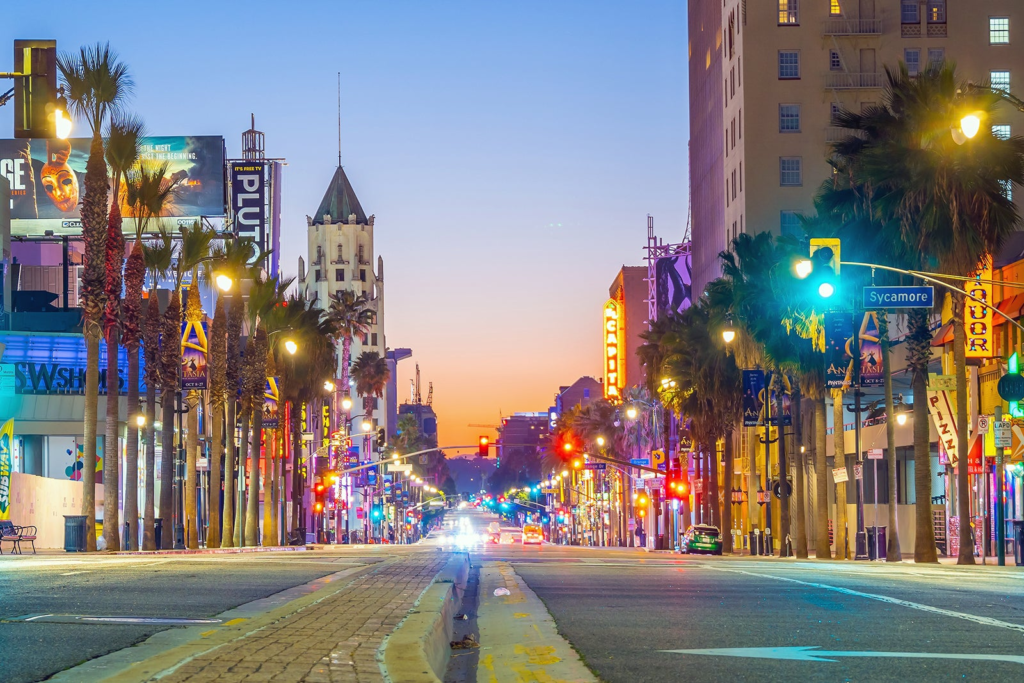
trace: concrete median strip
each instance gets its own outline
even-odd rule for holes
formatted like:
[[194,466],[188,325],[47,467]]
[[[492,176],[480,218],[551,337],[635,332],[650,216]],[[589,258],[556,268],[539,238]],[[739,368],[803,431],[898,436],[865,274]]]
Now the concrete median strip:
[[[485,562],[480,571],[480,601],[478,615],[481,651],[477,677],[478,683],[518,683],[524,681],[544,681],[550,683],[596,683],[597,679],[583,663],[574,649],[558,632],[554,620],[538,597],[515,572],[507,561]],[[494,596],[495,589],[508,589],[508,595]]]
[[385,679],[397,683],[440,683],[451,652],[450,644],[453,632],[453,619],[460,606],[466,588],[469,570],[469,558],[465,553],[455,554],[420,596],[411,612],[385,640],[380,649],[381,668]]

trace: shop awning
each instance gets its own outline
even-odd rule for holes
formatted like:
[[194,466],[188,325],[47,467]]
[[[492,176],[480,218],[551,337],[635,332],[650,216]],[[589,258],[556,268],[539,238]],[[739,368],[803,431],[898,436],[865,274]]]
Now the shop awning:
[[952,343],[953,339],[953,333],[952,322],[943,325],[935,334],[931,343],[932,347],[942,346],[947,343]]
[[[1018,319],[1024,310],[1024,293],[1020,293],[1014,295],[998,304],[997,309],[1014,319]],[[994,315],[994,325],[998,326],[1006,323],[1006,319],[999,315]]]

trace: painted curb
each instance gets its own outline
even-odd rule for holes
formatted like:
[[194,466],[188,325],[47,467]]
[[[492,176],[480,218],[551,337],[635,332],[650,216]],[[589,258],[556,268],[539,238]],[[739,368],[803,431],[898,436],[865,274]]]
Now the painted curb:
[[453,619],[461,604],[462,598],[465,593],[469,572],[469,558],[467,553],[458,553],[441,569],[419,599],[411,612],[388,638],[382,646],[381,669],[386,679],[398,683],[441,683],[451,652],[450,644],[453,633]]

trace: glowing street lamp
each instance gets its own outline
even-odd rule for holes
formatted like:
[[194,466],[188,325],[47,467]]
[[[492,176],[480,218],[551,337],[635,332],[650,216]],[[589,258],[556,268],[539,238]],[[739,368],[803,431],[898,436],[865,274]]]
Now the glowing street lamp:
[[221,273],[215,275],[215,282],[217,286],[221,291],[226,292],[230,291],[233,285],[233,279],[225,274]]
[[324,385],[324,390],[329,393],[333,392],[335,389],[335,384],[329,380],[325,380]]
[[348,411],[352,408],[353,403],[350,397],[347,396],[343,398],[341,403],[343,410]]
[[605,444],[605,440],[603,436],[599,436],[596,438],[596,442],[598,446],[604,446]]
[[722,336],[723,340],[726,344],[730,344],[735,340],[736,333],[732,325],[731,319],[727,321],[727,325],[722,331]]
[[626,414],[629,419],[635,419],[637,416],[637,409],[633,406],[629,406],[626,411]]
[[372,423],[369,421],[364,419],[361,424],[361,428],[363,432],[369,432],[372,428]]
[[290,339],[284,339],[284,350],[288,352],[289,355],[294,356],[295,352],[299,350],[299,345]]
[[147,419],[145,414],[140,413],[135,416],[135,422],[138,428],[142,428],[146,426]]
[[896,418],[896,423],[901,426],[905,425],[908,419],[908,416],[906,412],[900,411],[902,412],[897,413]]

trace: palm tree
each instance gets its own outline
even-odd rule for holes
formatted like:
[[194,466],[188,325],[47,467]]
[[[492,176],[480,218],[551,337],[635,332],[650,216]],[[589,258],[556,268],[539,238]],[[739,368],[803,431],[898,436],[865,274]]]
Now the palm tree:
[[[191,274],[191,281],[188,291],[184,317],[186,322],[199,325],[203,317],[198,286],[200,264],[209,257],[211,243],[216,236],[213,230],[205,228],[200,222],[195,222],[190,228],[183,230],[178,252],[176,288],[180,289],[186,272]],[[184,516],[186,540],[186,546],[191,549],[198,549],[199,530],[198,526],[196,468],[199,424],[198,419],[198,408],[202,397],[198,390],[190,390],[186,398],[188,406],[186,432],[186,464],[184,486]]]
[[[162,324],[157,293],[157,282],[170,272],[173,255],[173,247],[170,235],[161,232],[161,239],[153,245],[143,245],[143,257],[146,268],[150,274],[152,286],[147,300],[146,315],[142,332],[145,357],[145,379],[147,388],[146,407],[147,422],[146,427],[146,492],[144,518],[143,549],[148,550],[156,549],[155,530],[155,455],[156,393],[158,385],[164,387],[163,368],[159,343]],[[161,539],[161,547],[168,547],[171,539],[171,515],[173,460],[165,438],[162,445],[161,474],[160,516],[166,524],[166,530]],[[163,418],[167,419],[168,409],[173,418],[173,398],[165,394],[162,399],[165,406]],[[163,422],[162,435],[168,435],[173,428],[173,422]]]
[[[993,115],[999,102],[998,96],[959,84],[953,64],[940,64],[911,79],[904,64],[897,70],[887,70],[887,83],[882,105],[862,114],[844,112],[838,122],[858,134],[834,145],[836,174],[825,190],[835,190],[837,205],[859,201],[884,244],[899,258],[913,267],[961,277],[973,275],[988,254],[994,253],[1017,226],[1020,216],[1004,190],[1009,184],[1024,182],[1024,141],[1020,138],[1001,139],[986,130],[968,145],[959,148],[948,131],[963,109]],[[957,382],[956,405],[959,455],[966,458],[968,429],[964,316],[965,296],[955,290],[952,294],[953,351]],[[969,489],[967,467],[957,467],[958,514],[961,520],[969,519]],[[973,564],[973,540],[969,525],[961,522],[959,563]],[[935,561],[934,539],[927,548],[915,547],[915,560]],[[928,543],[928,535],[919,526],[932,527],[918,509],[918,540]],[[918,507],[930,504],[930,488],[918,488]],[[923,353],[912,360],[915,373],[922,373]],[[927,316],[909,316],[913,325],[927,325]],[[918,478],[930,474],[930,461],[922,468],[918,462]],[[923,340],[924,331],[911,329],[911,334]],[[925,450],[915,441],[915,457]],[[925,397],[918,393],[915,380],[915,403]]]
[[[105,271],[107,202],[108,198],[107,174],[101,130],[109,115],[120,110],[132,91],[133,83],[126,67],[108,45],[83,46],[77,54],[63,54],[58,57],[57,64],[71,110],[76,117],[85,119],[92,132],[92,139],[86,168],[82,212],[84,264],[80,297],[83,314],[83,330],[87,351],[84,417],[83,512],[86,516],[86,536],[87,550],[96,550],[95,523],[95,473],[97,438],[96,431],[99,379],[99,344],[105,299]],[[117,478],[105,482],[108,492],[105,497],[105,515],[108,508],[106,500],[113,497],[116,511]],[[108,462],[117,460],[116,442],[106,444]],[[113,521],[106,519],[108,527],[113,526],[113,534],[117,534],[115,513]]]
[[[206,545],[210,548],[219,548],[221,544],[222,523],[221,518],[221,462],[224,455],[224,431],[225,408],[227,401],[227,352],[225,294],[219,294],[216,300],[214,314],[208,336],[209,393],[211,412],[211,443],[209,489],[208,493],[209,507],[208,535]],[[232,493],[233,479],[232,475],[227,475],[228,486],[224,489],[224,497],[227,509],[231,509],[228,500]],[[221,252],[214,253],[214,260],[207,263],[216,263]],[[207,281],[214,280],[213,271],[207,273]],[[226,438],[233,441],[233,429]]]
[[364,414],[369,419],[374,409],[375,399],[383,398],[383,393],[390,378],[390,371],[385,358],[375,351],[363,351],[352,366],[352,374],[356,382],[355,387],[357,394],[363,397]]
[[[125,295],[123,303],[123,341],[128,357],[128,405],[130,411],[138,402],[138,382],[140,342],[145,344],[147,398],[146,407],[146,442],[148,446],[146,472],[146,509],[144,515],[143,544],[145,549],[155,549],[153,512],[155,478],[151,459],[155,460],[155,413],[156,389],[159,382],[159,308],[155,293],[158,280],[169,272],[173,252],[169,235],[165,235],[159,246],[147,249],[142,240],[151,221],[162,214],[165,206],[176,193],[179,178],[165,182],[166,163],[151,170],[144,165],[136,164],[125,172],[124,203],[134,223],[135,241],[124,268]],[[140,329],[142,311],[143,289],[147,270],[151,272],[154,295],[147,300],[145,327]],[[129,419],[129,454],[135,441],[133,421]],[[132,481],[132,475],[128,474],[128,481]]]
[[[117,444],[119,433],[119,374],[118,370],[119,338],[122,315],[122,272],[124,265],[124,244],[121,209],[121,181],[127,170],[135,164],[139,156],[143,125],[139,118],[118,112],[111,115],[108,127],[105,155],[113,177],[113,194],[108,215],[105,255],[105,303],[103,319],[103,329],[107,353],[107,386],[105,444]],[[128,550],[138,548],[138,426],[129,418],[138,402],[138,368],[136,355],[134,374],[130,366],[127,387],[127,402],[128,408],[124,505],[128,537],[124,540]],[[120,550],[118,514],[119,457],[107,457],[104,461],[105,494],[104,505],[104,536],[107,550]],[[137,333],[137,328],[129,333]]]
[[353,290],[343,289],[337,292],[332,300],[327,314],[332,319],[342,346],[340,389],[344,396],[350,396],[349,380],[352,338],[368,333],[376,315],[374,304],[369,299],[366,293],[357,293]]

